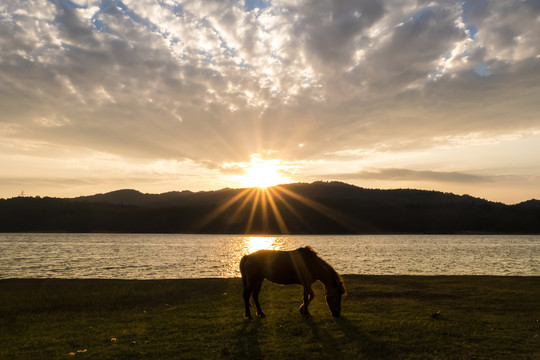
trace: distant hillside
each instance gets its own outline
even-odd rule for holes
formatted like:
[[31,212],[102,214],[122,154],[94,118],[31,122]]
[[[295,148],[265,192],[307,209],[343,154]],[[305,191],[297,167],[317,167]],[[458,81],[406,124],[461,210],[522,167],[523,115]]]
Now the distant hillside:
[[366,189],[338,182],[316,182],[309,184],[290,184],[273,187],[266,190],[248,189],[227,189],[203,192],[170,192],[162,194],[144,194],[134,190],[123,190],[72,199],[19,197],[0,200],[0,232],[105,232],[146,233],[260,233],[324,234],[403,233],[540,233],[540,200],[531,200],[515,205],[505,205],[465,195],[461,196],[449,193],[406,189],[386,190]]
[[95,203],[104,203],[126,205],[132,205],[147,206],[164,204],[168,202],[173,202],[190,197],[193,193],[189,191],[177,192],[169,192],[161,194],[145,194],[136,190],[124,189],[102,194],[95,194],[97,195],[79,197],[72,200]]

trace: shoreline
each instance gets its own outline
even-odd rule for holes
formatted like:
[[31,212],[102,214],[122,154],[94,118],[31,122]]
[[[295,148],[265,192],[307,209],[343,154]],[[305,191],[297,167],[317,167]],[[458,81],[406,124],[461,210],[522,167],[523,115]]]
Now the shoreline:
[[[0,282],[7,281],[44,281],[46,280],[59,281],[137,281],[146,282],[153,281],[157,282],[162,281],[180,281],[211,280],[241,280],[240,276],[236,277],[192,277],[186,278],[182,277],[172,278],[151,278],[147,279],[131,278],[105,278],[95,277],[84,278],[52,277],[22,277],[0,278]],[[531,278],[540,278],[540,275],[502,275],[480,274],[438,274],[434,275],[430,274],[348,274],[339,274],[344,278],[358,279],[365,278],[423,278],[427,279],[448,278],[505,278],[509,279],[514,278],[520,279]]]

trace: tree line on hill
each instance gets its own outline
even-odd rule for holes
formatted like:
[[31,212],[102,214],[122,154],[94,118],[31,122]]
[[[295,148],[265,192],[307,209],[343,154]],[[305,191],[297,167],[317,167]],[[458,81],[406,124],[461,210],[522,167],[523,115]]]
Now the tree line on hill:
[[516,233],[523,234],[540,233],[540,200],[531,200],[515,205],[497,203],[465,195],[409,189],[388,190],[366,189],[338,182],[316,182],[281,185],[265,189],[225,189],[217,191],[195,192],[188,191],[159,194],[144,194],[134,190],[121,190],[109,193],[76,198],[20,197],[0,200],[0,232],[108,232],[131,233],[194,233],[247,234],[352,234],[403,233],[445,234],[466,233]]

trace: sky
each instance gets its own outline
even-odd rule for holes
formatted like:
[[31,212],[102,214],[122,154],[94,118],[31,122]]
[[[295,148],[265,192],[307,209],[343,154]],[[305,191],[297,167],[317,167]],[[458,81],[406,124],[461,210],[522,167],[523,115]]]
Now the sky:
[[29,196],[73,197],[129,188],[149,193],[187,190],[196,191],[271,185],[289,182],[340,181],[367,188],[410,188],[453,192],[511,204],[540,197],[540,0],[413,1],[327,0],[174,1],[124,0],[88,1],[4,0],[0,2],[0,197]]

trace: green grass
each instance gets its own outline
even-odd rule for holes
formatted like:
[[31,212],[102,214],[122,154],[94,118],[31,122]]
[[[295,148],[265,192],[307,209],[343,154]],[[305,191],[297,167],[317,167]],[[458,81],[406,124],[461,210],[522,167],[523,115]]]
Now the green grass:
[[[315,298],[310,308],[313,317],[303,320],[298,310],[301,300],[301,288],[297,286],[280,286],[265,282],[261,294],[261,303],[267,319],[244,320],[240,279],[157,280],[153,281],[89,280],[0,280],[0,359],[235,359],[242,358],[267,359],[540,359],[540,277],[491,277],[457,276],[422,277],[410,276],[344,276],[349,293],[343,302],[342,317],[334,320],[325,304],[321,284],[315,284]],[[436,311],[441,313],[435,318],[431,317]]]

